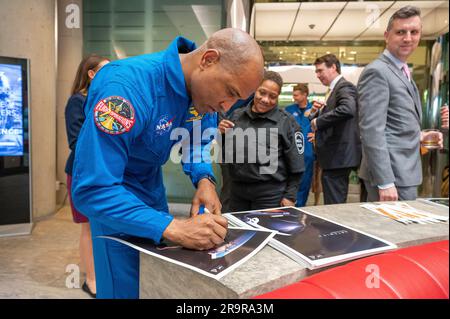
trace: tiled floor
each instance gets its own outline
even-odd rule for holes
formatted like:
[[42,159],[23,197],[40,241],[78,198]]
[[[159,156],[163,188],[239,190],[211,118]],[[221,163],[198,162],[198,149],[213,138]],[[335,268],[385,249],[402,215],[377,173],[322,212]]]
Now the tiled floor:
[[81,289],[67,289],[66,284],[66,279],[69,274],[65,272],[67,265],[79,263],[78,250],[78,242],[80,231],[80,226],[73,223],[70,213],[69,207],[64,207],[54,216],[46,220],[36,223],[31,236],[27,236],[0,238],[0,298],[89,298]]
[[[0,238],[0,299],[13,298],[58,298],[89,298],[89,296],[80,289],[69,289],[66,285],[66,279],[73,283],[73,270],[66,273],[66,268],[79,264],[79,254],[78,249],[80,226],[73,223],[69,207],[65,206],[55,215],[45,220],[36,223],[31,236],[10,237]],[[189,205],[171,204],[171,212],[178,216],[185,215],[189,210]],[[80,287],[85,279],[82,273],[79,283]]]

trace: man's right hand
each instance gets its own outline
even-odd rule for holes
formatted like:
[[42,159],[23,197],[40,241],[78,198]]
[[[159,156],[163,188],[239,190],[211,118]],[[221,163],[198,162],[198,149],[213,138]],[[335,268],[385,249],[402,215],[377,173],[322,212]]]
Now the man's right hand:
[[325,103],[324,103],[317,101],[313,101],[312,104],[312,112],[314,113],[318,111],[324,107]]
[[395,186],[385,189],[379,189],[379,201],[397,201],[398,199],[398,195],[397,190]]
[[174,219],[169,225],[163,233],[163,237],[184,247],[197,250],[205,250],[213,248],[223,243],[227,232],[228,222],[224,217],[207,213],[201,215],[197,215],[188,219],[183,220],[179,219]]
[[233,128],[235,125],[232,121],[226,120],[222,120],[219,124],[218,128],[221,133],[221,134],[225,134],[226,130],[229,129]]

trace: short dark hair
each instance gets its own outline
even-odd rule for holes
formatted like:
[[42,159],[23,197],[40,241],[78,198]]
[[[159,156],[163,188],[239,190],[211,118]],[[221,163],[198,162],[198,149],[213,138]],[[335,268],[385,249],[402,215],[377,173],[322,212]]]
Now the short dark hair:
[[421,14],[421,10],[417,7],[413,6],[405,6],[396,11],[390,18],[386,30],[389,31],[391,30],[394,20],[399,19],[406,19],[417,16],[420,18]]
[[293,91],[299,91],[303,93],[304,94],[309,95],[309,91],[308,84],[304,83],[300,83],[296,85],[295,85],[293,89]]
[[333,54],[327,54],[323,56],[316,59],[314,63],[314,65],[325,63],[325,65],[329,68],[331,68],[333,64],[337,67],[336,68],[337,73],[341,74],[341,65],[339,59]]
[[264,77],[262,82],[263,82],[267,80],[273,81],[275,83],[279,86],[279,93],[280,93],[283,86],[283,80],[279,73],[272,71],[265,70],[264,73]]

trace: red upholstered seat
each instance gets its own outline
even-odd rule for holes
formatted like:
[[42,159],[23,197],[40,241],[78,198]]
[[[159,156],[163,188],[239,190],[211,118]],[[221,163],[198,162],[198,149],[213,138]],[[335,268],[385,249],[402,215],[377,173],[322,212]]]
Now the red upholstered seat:
[[[376,299],[381,298],[385,299],[398,298],[405,299],[424,298],[429,299],[440,298],[449,298],[449,240],[401,249],[391,252],[365,258],[351,262],[345,265],[330,269],[304,279],[299,282],[257,297],[257,299],[297,299],[316,298],[327,299],[334,298],[357,299]],[[373,269],[377,269],[379,276],[374,276]]]

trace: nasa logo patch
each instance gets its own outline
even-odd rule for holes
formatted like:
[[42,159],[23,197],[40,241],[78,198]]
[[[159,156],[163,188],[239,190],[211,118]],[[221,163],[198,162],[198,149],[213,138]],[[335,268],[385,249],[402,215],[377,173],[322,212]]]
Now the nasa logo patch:
[[296,132],[295,135],[295,141],[297,148],[299,154],[302,155],[304,152],[304,148],[305,142],[303,134],[300,132]]
[[97,127],[104,132],[111,135],[117,135],[122,134],[131,130],[135,123],[135,111],[131,103],[122,97],[118,96],[111,96],[98,102],[94,110],[94,120]]
[[170,131],[173,125],[173,122],[175,118],[174,116],[171,120],[168,115],[162,115],[157,122],[155,129],[155,131],[156,135],[160,136],[164,135]]

